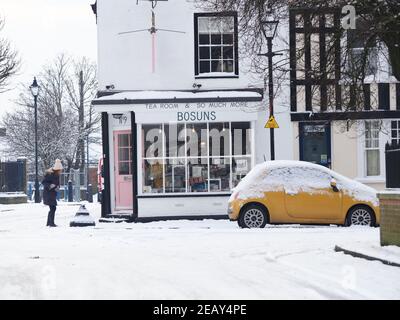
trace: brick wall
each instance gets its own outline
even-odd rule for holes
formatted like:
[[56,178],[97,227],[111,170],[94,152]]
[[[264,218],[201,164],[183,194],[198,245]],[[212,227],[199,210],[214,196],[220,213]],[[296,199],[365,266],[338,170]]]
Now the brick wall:
[[380,202],[381,217],[380,232],[381,244],[382,246],[389,245],[395,245],[400,246],[400,191],[395,192],[386,191],[378,195]]

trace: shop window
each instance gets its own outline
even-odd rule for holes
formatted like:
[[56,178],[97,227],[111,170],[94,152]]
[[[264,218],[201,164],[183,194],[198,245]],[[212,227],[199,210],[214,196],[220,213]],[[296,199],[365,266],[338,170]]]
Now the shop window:
[[380,146],[379,139],[380,125],[380,121],[373,120],[375,121],[365,121],[365,148],[366,170],[366,176],[380,176]]
[[237,122],[231,124],[232,128],[231,127],[232,141],[232,155],[250,155],[251,151],[251,137],[250,122]]
[[203,14],[195,14],[195,26],[196,62],[196,75],[210,75],[210,76],[223,74],[232,75],[238,75],[237,38],[237,19],[236,14],[219,15]]
[[392,144],[396,144],[400,145],[400,120],[393,120],[395,121],[391,121],[391,138]]
[[207,146],[208,148],[207,139],[207,123],[197,123],[195,124],[188,124],[186,130],[187,144],[186,142],[187,148],[187,157],[202,157],[207,156]]
[[143,194],[162,193],[169,194],[173,193],[224,192],[230,192],[249,171],[252,163],[251,142],[251,126],[249,122],[202,123],[142,125],[143,181]]
[[164,164],[162,159],[158,160],[152,160],[148,159],[143,162],[144,169],[143,176],[143,193],[164,193]]
[[230,158],[210,158],[210,192],[216,192],[220,191],[229,192],[231,189],[231,173],[230,175],[231,167],[231,163]]
[[143,152],[146,152],[145,157],[148,158],[156,158],[163,157],[163,148],[164,144],[163,139],[163,130],[162,125],[143,125],[142,130],[142,136],[146,138],[143,142]]
[[230,123],[210,123],[209,128],[209,156],[230,156]]
[[208,166],[207,159],[201,158],[188,158],[188,192],[208,192],[208,184],[209,180],[208,175]]
[[165,167],[165,193],[186,193],[186,168],[185,159],[167,159]]
[[182,124],[171,124],[165,126],[164,129],[165,133],[166,153],[166,158],[175,158],[180,156],[184,156],[185,152],[185,126]]

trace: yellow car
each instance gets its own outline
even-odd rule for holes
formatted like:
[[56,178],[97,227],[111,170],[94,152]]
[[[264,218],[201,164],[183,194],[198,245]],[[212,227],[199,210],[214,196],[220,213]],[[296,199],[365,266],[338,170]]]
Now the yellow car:
[[228,204],[228,213],[231,221],[238,221],[239,226],[243,228],[263,228],[267,223],[276,224],[285,223],[308,224],[338,224],[348,226],[352,225],[375,226],[379,225],[380,215],[379,204],[376,190],[358,182],[345,177],[325,167],[307,162],[299,161],[268,161],[254,167],[233,191]]

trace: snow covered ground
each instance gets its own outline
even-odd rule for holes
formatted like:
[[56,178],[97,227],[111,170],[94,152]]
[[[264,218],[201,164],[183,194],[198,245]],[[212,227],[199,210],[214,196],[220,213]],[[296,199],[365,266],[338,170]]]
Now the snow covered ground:
[[[334,252],[335,245],[350,246],[379,246],[379,229],[358,227],[346,228],[331,226],[324,227],[296,226],[273,226],[256,230],[240,230],[235,222],[223,221],[174,221],[133,224],[98,224],[93,228],[69,228],[69,222],[79,208],[78,204],[61,204],[57,209],[56,222],[60,227],[50,229],[45,227],[47,206],[32,204],[0,206],[0,299],[244,299],[400,299],[400,268],[365,260]],[[100,214],[100,207],[97,203],[86,205],[96,219]],[[393,255],[400,254],[397,248],[390,248]]]

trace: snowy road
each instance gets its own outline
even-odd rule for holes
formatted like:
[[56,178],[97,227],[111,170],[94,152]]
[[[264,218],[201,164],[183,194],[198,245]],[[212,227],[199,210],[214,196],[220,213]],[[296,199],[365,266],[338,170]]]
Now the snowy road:
[[[345,228],[333,226],[322,227],[274,226],[259,230],[240,230],[235,222],[223,221],[175,221],[140,224],[99,224],[94,228],[75,229],[68,226],[79,206],[62,204],[58,209],[56,218],[59,228],[49,229],[44,226],[48,209],[42,205],[29,204],[23,205],[0,206],[0,299],[238,299],[400,299],[400,268],[355,258],[333,251],[335,245],[357,244],[379,245],[379,228]],[[92,204],[87,206],[94,216],[99,217],[100,205]]]

